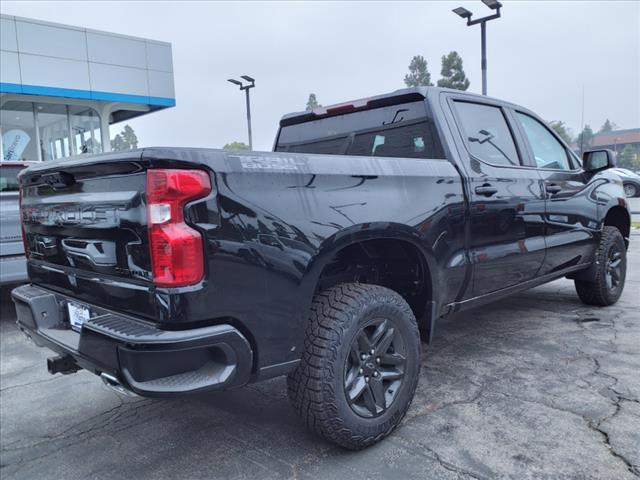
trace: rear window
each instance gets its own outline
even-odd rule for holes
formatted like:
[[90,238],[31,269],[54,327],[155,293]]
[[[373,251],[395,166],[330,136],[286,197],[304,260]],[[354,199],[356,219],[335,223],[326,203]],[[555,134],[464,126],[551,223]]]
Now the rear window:
[[283,127],[281,129],[275,151],[285,152],[365,156],[444,159],[444,153],[433,120],[427,113],[423,101],[403,104],[334,116]]
[[17,191],[19,190],[17,175],[24,167],[16,166],[0,166],[0,192],[4,192]]

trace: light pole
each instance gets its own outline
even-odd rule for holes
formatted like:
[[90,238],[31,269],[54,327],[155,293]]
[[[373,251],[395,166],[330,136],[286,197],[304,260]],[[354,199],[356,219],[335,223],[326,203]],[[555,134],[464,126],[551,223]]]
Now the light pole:
[[246,109],[247,113],[248,135],[249,147],[252,151],[252,136],[251,121],[250,102],[250,98],[249,89],[255,87],[255,79],[246,75],[242,75],[241,78],[249,83],[244,84],[240,81],[233,79],[228,79],[229,82],[238,86],[239,86],[240,90],[244,90],[246,95]]
[[475,25],[479,23],[481,26],[481,58],[482,80],[482,94],[487,96],[487,69],[486,46],[486,22],[494,19],[501,18],[500,9],[503,5],[497,0],[482,0],[483,3],[492,10],[496,10],[496,13],[479,19],[471,20],[472,12],[462,7],[455,8],[452,11],[462,18],[467,20],[467,26]]

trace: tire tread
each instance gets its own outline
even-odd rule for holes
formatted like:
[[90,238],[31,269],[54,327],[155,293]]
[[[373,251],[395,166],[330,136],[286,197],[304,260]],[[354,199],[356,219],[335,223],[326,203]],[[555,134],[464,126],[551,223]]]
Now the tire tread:
[[305,349],[299,366],[287,376],[287,389],[290,402],[307,427],[327,439],[349,449],[356,450],[372,445],[391,433],[403,417],[408,409],[416,389],[419,367],[414,379],[408,379],[412,383],[408,402],[376,432],[369,435],[355,432],[347,426],[339,412],[336,395],[343,393],[334,391],[335,378],[333,362],[338,356],[338,348],[344,341],[347,328],[357,321],[357,312],[373,297],[383,296],[400,308],[411,320],[416,339],[420,339],[417,324],[409,306],[397,293],[382,286],[353,283],[336,285],[316,295],[311,306],[305,341]]
[[608,306],[618,301],[619,295],[614,298],[610,296],[606,285],[605,272],[603,266],[607,259],[607,254],[611,245],[616,242],[621,242],[624,251],[624,240],[621,233],[616,227],[610,226],[604,226],[602,233],[600,243],[596,252],[594,261],[597,264],[591,280],[575,280],[575,288],[580,299],[584,304],[599,306]]

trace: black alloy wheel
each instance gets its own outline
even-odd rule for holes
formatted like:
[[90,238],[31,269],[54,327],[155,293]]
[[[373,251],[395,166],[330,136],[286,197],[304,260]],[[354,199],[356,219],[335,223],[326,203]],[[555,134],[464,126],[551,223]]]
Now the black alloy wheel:
[[394,323],[390,319],[380,318],[374,320],[359,330],[352,341],[349,355],[346,360],[344,384],[347,401],[354,412],[363,417],[370,418],[382,415],[393,403],[404,379],[404,370],[406,362],[406,355],[404,343]]
[[613,244],[609,251],[605,268],[605,276],[607,287],[611,290],[616,289],[620,283],[622,275],[621,269],[622,265],[622,253],[617,244]]

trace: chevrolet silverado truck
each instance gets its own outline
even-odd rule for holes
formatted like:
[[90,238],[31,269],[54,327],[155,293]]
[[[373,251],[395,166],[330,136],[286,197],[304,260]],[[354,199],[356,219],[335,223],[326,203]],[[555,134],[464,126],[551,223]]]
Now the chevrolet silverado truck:
[[430,341],[438,319],[562,277],[574,278],[578,297],[587,304],[605,306],[618,301],[624,286],[630,219],[621,179],[609,170],[614,164],[612,151],[588,151],[581,160],[538,116],[523,107],[487,97],[440,88],[414,88],[282,117],[273,152],[242,152],[188,148],[149,148],[37,164],[20,175],[21,210],[30,284],[12,290],[19,326],[33,341],[58,353],[47,361],[49,372],[67,374],[82,368],[99,375],[111,387],[145,396],[172,396],[198,391],[232,388],[286,374],[290,402],[309,428],[345,448],[360,449],[381,440],[398,425],[410,405],[419,378],[421,344]]

